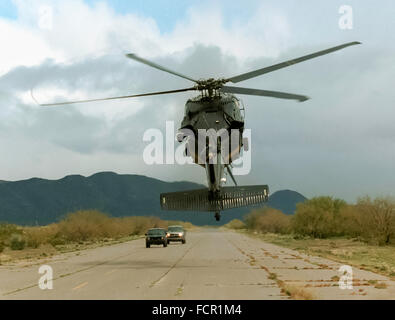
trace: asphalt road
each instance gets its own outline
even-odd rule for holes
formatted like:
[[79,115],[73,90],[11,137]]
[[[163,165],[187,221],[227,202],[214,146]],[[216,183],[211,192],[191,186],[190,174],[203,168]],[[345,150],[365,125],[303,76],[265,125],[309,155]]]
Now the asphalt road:
[[[141,239],[119,244],[60,255],[33,263],[0,266],[0,299],[233,299],[291,299],[281,289],[285,284],[300,288],[312,294],[316,299],[395,299],[395,282],[383,276],[353,267],[353,289],[339,289],[337,276],[343,275],[338,271],[341,264],[325,259],[301,254],[296,251],[276,246],[238,233],[211,229],[202,229],[187,234],[187,244],[172,243],[166,248],[159,246],[153,246],[149,249],[145,248],[145,240]],[[39,289],[38,282],[40,278],[39,267],[44,264],[51,266],[53,273],[53,289]],[[368,280],[375,280],[386,284],[388,288],[378,289]]]

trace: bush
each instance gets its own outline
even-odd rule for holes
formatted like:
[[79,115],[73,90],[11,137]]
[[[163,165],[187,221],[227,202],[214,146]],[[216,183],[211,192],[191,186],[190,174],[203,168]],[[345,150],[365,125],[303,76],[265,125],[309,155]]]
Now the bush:
[[96,210],[87,210],[83,211],[80,211],[73,213],[67,215],[65,219],[58,224],[59,229],[60,237],[65,239],[69,241],[78,242],[95,239],[109,237],[111,236],[111,229],[112,225],[109,216]]
[[144,235],[148,229],[157,227],[166,228],[170,225],[181,225],[188,230],[194,226],[191,223],[178,221],[165,221],[155,217],[146,217],[142,216],[114,218],[96,210],[84,210],[68,214],[65,219],[58,223],[39,227],[24,227],[24,228],[9,224],[0,224],[0,245],[4,242],[14,250],[21,250],[26,246],[32,248],[37,248],[43,244],[51,244],[52,246],[63,245],[72,242],[80,243],[87,241],[102,240],[112,238],[114,239],[134,235]]
[[279,210],[267,207],[253,211],[245,217],[245,223],[248,229],[262,232],[279,233],[283,234],[289,232],[290,226],[290,217],[285,214]]
[[193,224],[173,221],[165,221],[155,217],[146,217],[142,216],[115,218],[107,215],[96,210],[86,210],[69,214],[66,218],[57,225],[57,231],[56,236],[52,238],[51,243],[58,243],[64,241],[78,242],[90,240],[95,240],[109,238],[117,238],[134,235],[144,235],[149,228],[166,228],[170,224],[178,224],[190,227]]
[[51,225],[40,227],[26,227],[24,230],[24,235],[26,239],[26,243],[28,247],[34,248],[38,248],[40,245],[48,243],[52,243],[52,242],[55,238],[59,237],[59,228],[57,224],[51,224]]
[[5,247],[4,243],[1,241],[0,242],[0,253],[2,253],[4,251]]
[[22,230],[17,226],[12,224],[0,223],[0,241],[4,241],[8,239],[14,234],[21,234],[22,232]]
[[358,210],[355,205],[347,204],[340,209],[339,218],[339,222],[337,228],[338,233],[349,237],[358,238],[362,235],[362,225],[361,216]]
[[296,211],[292,219],[292,230],[296,233],[303,235],[311,236],[317,238],[326,238],[332,236],[338,236],[343,234],[343,219],[341,215],[341,211],[346,205],[346,201],[339,199],[334,199],[331,197],[316,197],[299,204],[298,202]]
[[25,243],[27,242],[23,239],[22,235],[18,234],[12,234],[10,240],[10,248],[13,250],[23,250],[25,247]]
[[54,247],[59,245],[63,245],[67,244],[67,240],[63,238],[59,237],[55,237],[48,240],[49,245],[50,244]]
[[242,221],[238,219],[234,219],[223,226],[230,229],[245,229],[246,227],[245,223]]
[[358,212],[358,224],[360,231],[362,237],[369,241],[372,241],[380,245],[387,245],[394,241],[395,235],[395,199],[391,198],[384,198],[380,197],[373,200],[366,196],[367,197],[359,198],[355,208]]
[[166,224],[166,228],[171,225],[179,225],[183,226],[184,229],[191,229],[195,226],[191,223],[189,222],[179,221],[167,220],[163,222],[167,223]]
[[128,227],[130,235],[142,235],[146,233],[147,229],[152,228],[167,228],[168,224],[168,222],[167,222],[155,217],[146,217],[139,216],[135,217],[129,217],[124,219],[129,222],[129,227]]

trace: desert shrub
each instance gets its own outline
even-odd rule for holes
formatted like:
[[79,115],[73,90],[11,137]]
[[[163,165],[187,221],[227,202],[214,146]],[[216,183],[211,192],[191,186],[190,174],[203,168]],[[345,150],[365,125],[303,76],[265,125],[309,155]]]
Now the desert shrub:
[[31,238],[27,238],[26,242],[26,246],[30,248],[38,248],[40,245],[41,243],[37,240],[39,239]]
[[234,219],[223,226],[230,229],[242,229],[246,228],[246,226],[244,222],[238,219]]
[[92,240],[111,236],[111,228],[110,217],[105,214],[100,212],[96,210],[87,210],[83,211],[77,211],[77,212],[68,214],[65,219],[58,223],[59,233],[58,238],[63,238],[68,241],[80,242],[81,241]]
[[25,247],[26,242],[22,235],[20,234],[12,234],[9,241],[10,245],[10,248],[13,250],[23,250]]
[[84,210],[68,214],[65,219],[59,222],[45,226],[35,227],[19,227],[15,225],[7,224],[0,224],[0,243],[11,247],[15,250],[21,250],[26,246],[32,248],[37,248],[43,244],[50,244],[54,246],[63,245],[72,242],[78,242],[100,240],[112,238],[114,239],[134,235],[143,235],[150,228],[166,228],[170,225],[181,225],[188,230],[193,227],[192,223],[179,221],[166,221],[156,217],[135,216],[133,217],[111,217],[103,213],[96,210]]
[[133,216],[135,217],[127,217],[123,218],[123,224],[126,228],[124,235],[142,235],[146,233],[148,229],[153,228],[166,228],[171,225],[180,225],[187,229],[191,229],[194,227],[192,223],[188,222],[169,220],[162,220],[157,217]]
[[289,232],[290,224],[290,217],[285,214],[281,211],[273,208],[265,207],[265,208],[252,211],[252,212],[245,217],[245,224],[249,230],[256,230],[261,232],[280,233],[285,233]]
[[362,240],[362,236],[364,232],[363,227],[364,223],[361,214],[356,205],[347,204],[340,209],[340,215],[339,220],[340,222],[337,228],[339,232],[338,233],[342,234],[348,237],[357,238]]
[[183,226],[184,229],[191,229],[195,226],[191,223],[189,222],[180,221],[167,220],[163,221],[166,223],[166,228],[171,225],[179,225]]
[[72,241],[76,242],[90,240],[94,240],[108,238],[118,238],[133,235],[142,235],[150,228],[166,228],[169,222],[160,219],[156,217],[146,217],[140,216],[130,217],[114,218],[95,210],[86,210],[69,214],[65,219],[58,224],[58,233],[51,243],[56,243],[64,241]]
[[345,203],[343,200],[335,199],[328,197],[317,197],[298,204],[296,212],[292,220],[292,230],[297,234],[314,237],[323,238],[334,236],[344,236],[353,237],[380,245],[385,245],[395,242],[395,199],[386,197],[380,197],[373,200],[367,196],[359,199],[355,205]]
[[129,233],[132,235],[141,235],[145,233],[149,228],[166,227],[166,225],[162,222],[161,224],[159,218],[151,217],[143,217],[135,216],[137,217],[132,217],[124,218],[128,221],[129,229]]
[[342,235],[344,233],[343,228],[343,219],[340,210],[346,206],[346,201],[339,199],[335,199],[331,197],[316,197],[299,204],[298,202],[296,211],[292,219],[292,228],[293,232],[303,235],[305,235],[317,238],[326,238],[332,236]]
[[48,240],[48,243],[55,247],[56,246],[63,245],[67,244],[68,240],[63,237],[62,237],[59,235],[57,235],[57,236]]
[[373,200],[370,197],[366,196],[367,197],[359,198],[355,207],[358,213],[356,222],[357,220],[361,235],[365,239],[380,245],[386,245],[395,242],[395,199],[387,197],[386,198],[380,197]]
[[16,234],[20,234],[22,233],[22,229],[15,225],[11,224],[4,223],[0,223],[0,241],[5,241],[11,237],[11,235]]
[[51,224],[51,225],[39,227],[26,227],[24,230],[24,235],[26,239],[26,243],[27,247],[36,248],[38,248],[40,245],[48,243],[52,243],[58,236],[59,238],[59,229],[57,224]]

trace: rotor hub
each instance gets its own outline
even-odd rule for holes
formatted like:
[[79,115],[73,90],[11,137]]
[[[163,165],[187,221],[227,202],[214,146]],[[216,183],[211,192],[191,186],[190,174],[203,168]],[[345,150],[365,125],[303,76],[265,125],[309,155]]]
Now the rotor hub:
[[201,91],[206,90],[217,90],[223,87],[223,86],[227,81],[226,79],[220,78],[219,79],[209,78],[210,79],[206,79],[198,80],[196,85],[195,87],[196,89]]

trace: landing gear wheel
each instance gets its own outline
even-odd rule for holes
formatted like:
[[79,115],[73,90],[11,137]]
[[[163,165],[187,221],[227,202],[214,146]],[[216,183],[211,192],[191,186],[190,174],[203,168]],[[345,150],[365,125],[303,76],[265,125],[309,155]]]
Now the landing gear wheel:
[[146,243],[146,248],[150,248],[150,244]]
[[215,217],[216,221],[220,221],[220,216],[221,218],[220,212],[216,212],[215,215]]

